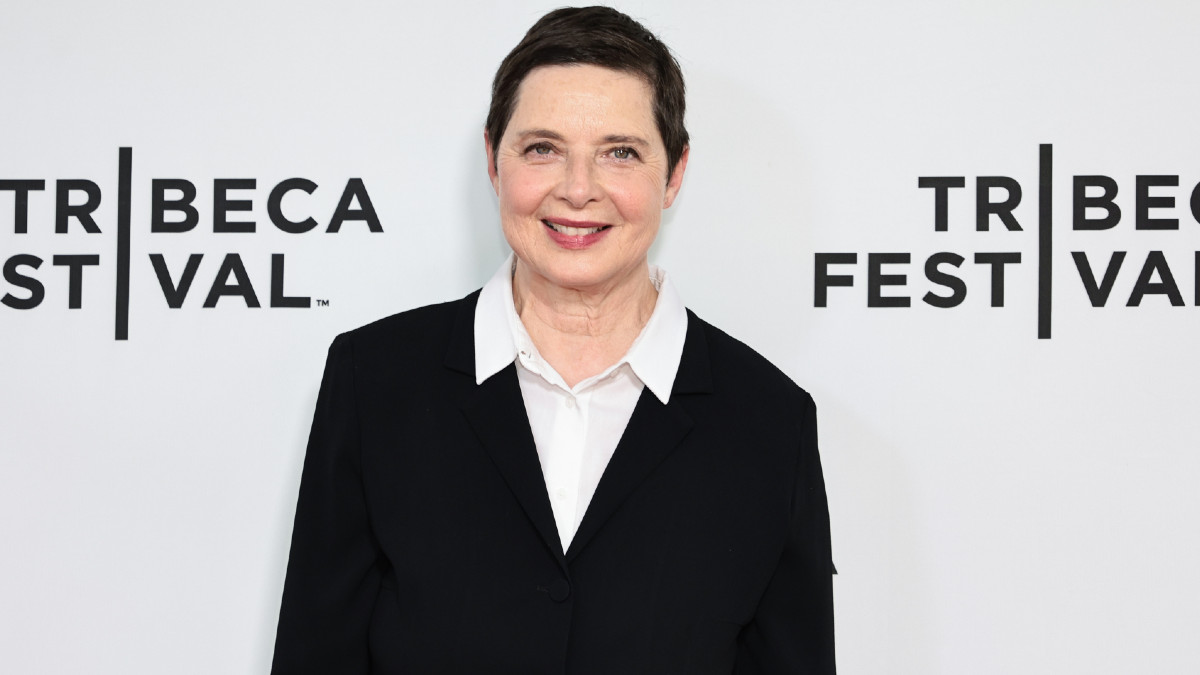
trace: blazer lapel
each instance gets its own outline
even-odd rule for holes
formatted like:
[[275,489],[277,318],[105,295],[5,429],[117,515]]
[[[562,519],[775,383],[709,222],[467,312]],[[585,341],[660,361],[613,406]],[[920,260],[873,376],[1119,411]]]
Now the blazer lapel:
[[472,379],[462,406],[464,416],[549,550],[554,555],[565,573],[566,565],[533,438],[515,370],[515,364],[511,364],[478,386],[474,384],[475,371],[474,350],[474,314],[479,294],[478,290],[464,298],[452,331],[444,364],[450,369],[469,375]]
[[[674,451],[692,428],[693,422],[679,401],[680,395],[711,393],[712,383],[703,323],[689,310],[686,342],[670,401],[666,406],[648,389],[644,389],[567,552],[564,556],[518,381],[515,362],[473,389],[464,400],[463,413],[547,547],[556,557],[564,572],[568,571],[567,562],[575,557],[654,469]],[[474,376],[474,353],[473,324],[477,292],[465,298],[456,321],[445,362],[447,367]]]
[[468,398],[463,408],[467,420],[543,540],[565,571],[565,562],[559,537],[515,371],[515,365],[510,365],[477,387]]
[[680,401],[680,395],[703,394],[712,392],[711,374],[702,322],[689,310],[687,335],[684,350],[669,402],[664,405],[648,388],[644,388],[629,422],[605,470],[566,555],[568,561],[573,560],[645,478],[669,456],[685,438],[694,424]]
[[692,419],[677,405],[663,405],[648,388],[643,390],[631,418],[605,470],[566,555],[568,561],[572,560],[635,489],[678,445],[692,428]]

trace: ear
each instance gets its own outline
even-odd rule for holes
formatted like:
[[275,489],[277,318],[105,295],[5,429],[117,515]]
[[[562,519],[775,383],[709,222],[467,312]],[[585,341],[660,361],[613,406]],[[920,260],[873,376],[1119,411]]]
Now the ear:
[[487,163],[487,169],[493,188],[497,195],[499,191],[499,180],[497,171],[497,167],[495,155],[491,141],[487,130],[485,128],[484,135],[485,152]]
[[663,208],[665,209],[670,207],[674,201],[681,187],[690,152],[690,145],[684,147],[682,155],[669,176],[664,197]]

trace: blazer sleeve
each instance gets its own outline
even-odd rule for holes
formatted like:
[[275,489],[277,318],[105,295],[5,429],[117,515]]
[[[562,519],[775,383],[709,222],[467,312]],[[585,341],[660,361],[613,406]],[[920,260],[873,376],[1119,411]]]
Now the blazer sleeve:
[[792,502],[792,519],[788,540],[773,576],[759,602],[755,615],[742,632],[735,670],[736,675],[835,675],[835,667],[831,545],[827,500],[817,446],[816,409],[812,399],[805,394],[801,422],[801,443]]
[[271,672],[275,675],[327,674],[352,675],[369,673],[368,629],[380,581],[380,549],[372,533],[362,478],[361,446],[355,399],[355,369],[352,341],[342,334],[330,346],[304,462]]

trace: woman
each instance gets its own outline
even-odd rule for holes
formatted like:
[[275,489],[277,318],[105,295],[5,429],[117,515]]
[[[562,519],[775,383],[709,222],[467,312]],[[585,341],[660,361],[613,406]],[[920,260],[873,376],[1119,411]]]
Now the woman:
[[686,311],[665,273],[646,261],[662,215],[678,194],[688,160],[682,75],[666,47],[634,20],[609,8],[561,9],[544,16],[499,66],[485,132],[488,168],[512,255],[482,290],[458,301],[402,313],[337,337],[330,351],[305,462],[275,653],[274,673],[834,673],[828,510],[817,452],[814,405],[806,393],[754,352]]

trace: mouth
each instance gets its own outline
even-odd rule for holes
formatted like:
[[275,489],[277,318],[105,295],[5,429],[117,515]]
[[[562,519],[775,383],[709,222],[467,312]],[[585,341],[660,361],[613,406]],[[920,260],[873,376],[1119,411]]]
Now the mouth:
[[592,235],[611,228],[613,226],[609,225],[586,223],[575,223],[568,225],[563,221],[552,221],[544,218],[541,222],[547,227],[560,234],[574,237]]

